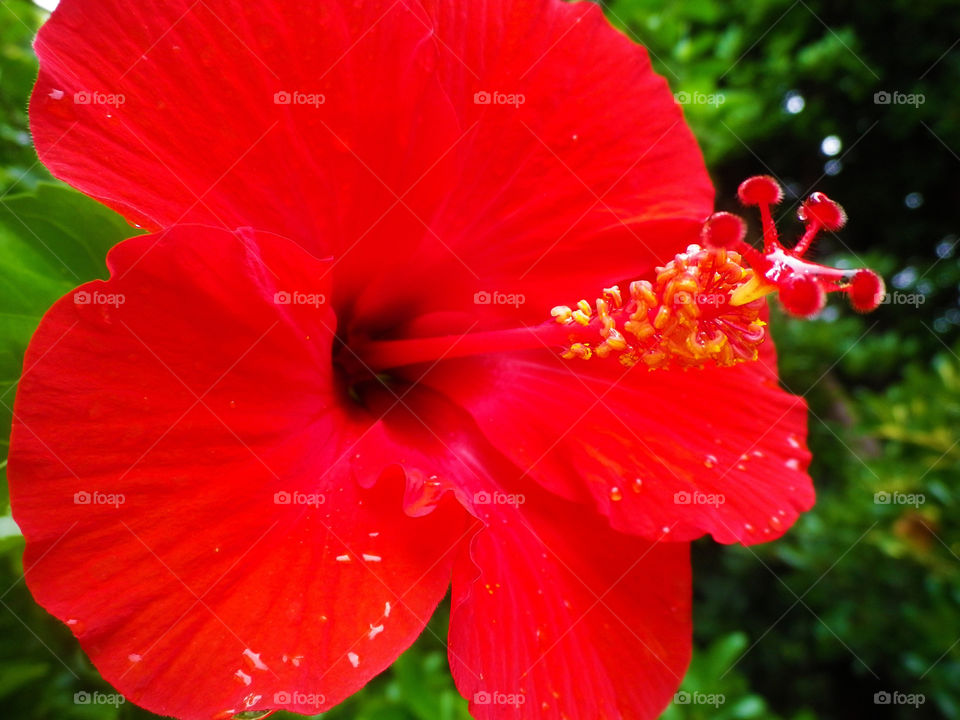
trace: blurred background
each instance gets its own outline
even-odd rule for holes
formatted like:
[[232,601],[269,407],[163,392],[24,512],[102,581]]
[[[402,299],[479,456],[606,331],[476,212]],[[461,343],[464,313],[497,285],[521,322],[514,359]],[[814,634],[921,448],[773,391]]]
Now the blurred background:
[[[835,299],[817,319],[805,323],[774,315],[783,385],[808,399],[818,503],[782,541],[750,548],[718,546],[707,539],[694,544],[695,652],[692,668],[664,720],[748,718],[823,720],[858,718],[960,718],[960,491],[960,246],[960,13],[955,0],[683,0],[615,0],[604,5],[610,22],[650,49],[655,66],[668,79],[702,145],[716,185],[719,207],[733,210],[737,183],[761,172],[780,178],[789,191],[777,214],[787,240],[801,227],[794,217],[799,199],[818,189],[843,203],[851,219],[845,229],[818,241],[816,258],[837,265],[873,267],[887,278],[888,302],[866,317]],[[25,111],[37,64],[29,45],[46,12],[25,0],[0,0],[0,359],[0,453],[6,458],[12,400],[26,342],[47,305],[82,281],[103,273],[102,254],[132,230],[110,212],[68,189],[43,185],[53,180],[35,159]],[[4,484],[0,498],[0,707],[5,718],[153,718],[135,707],[75,703],[75,692],[108,691],[65,627],[34,604],[22,581],[22,540],[8,516]],[[443,643],[447,622],[443,608],[419,642],[387,673],[326,717],[363,720],[451,720],[469,718],[448,674]],[[66,265],[55,264],[35,248],[38,237],[56,246]],[[24,272],[36,280],[24,287]]]

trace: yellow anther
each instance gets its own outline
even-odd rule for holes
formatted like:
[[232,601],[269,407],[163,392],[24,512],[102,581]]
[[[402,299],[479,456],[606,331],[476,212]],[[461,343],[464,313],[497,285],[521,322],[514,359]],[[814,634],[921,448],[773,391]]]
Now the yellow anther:
[[555,318],[559,324],[566,324],[570,322],[572,318],[573,312],[571,308],[567,306],[556,306],[551,311],[551,316]]
[[649,307],[655,306],[658,302],[657,297],[650,282],[645,280],[631,282],[630,288],[631,297],[638,302],[642,302]]
[[570,347],[569,352],[573,354],[573,357],[578,357],[584,359],[590,359],[593,353],[590,347],[582,343],[575,343]]
[[583,326],[589,325],[591,319],[590,315],[578,309],[572,313],[573,319],[578,323]]
[[622,351],[627,349],[628,345],[623,335],[615,329],[609,329],[603,346],[616,351]]
[[758,358],[758,345],[766,338],[765,323],[759,319],[762,302],[731,303],[739,288],[752,282],[753,271],[744,267],[740,255],[732,251],[692,247],[656,271],[656,281],[641,280],[630,282],[626,305],[618,287],[604,288],[602,297],[595,300],[596,315],[587,300],[580,300],[575,310],[559,305],[551,313],[557,320],[570,326],[570,345],[562,357],[583,359],[617,357],[626,368],[641,364],[651,369],[679,367],[727,366]]
[[622,305],[622,298],[619,286],[615,285],[611,287],[603,289],[603,295],[612,303],[615,308],[620,308]]

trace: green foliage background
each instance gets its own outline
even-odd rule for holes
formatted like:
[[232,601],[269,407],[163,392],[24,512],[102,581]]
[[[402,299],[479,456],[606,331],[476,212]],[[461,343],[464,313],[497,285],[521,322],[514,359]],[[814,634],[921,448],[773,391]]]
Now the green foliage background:
[[[842,4],[820,0],[615,0],[605,5],[610,21],[649,48],[657,68],[685,97],[714,99],[685,106],[717,184],[719,205],[733,207],[736,184],[753,173],[770,173],[784,180],[789,194],[779,213],[782,227],[792,228],[797,199],[818,188],[844,203],[852,219],[845,230],[818,243],[818,255],[832,262],[871,266],[883,272],[890,290],[923,296],[922,305],[887,305],[863,318],[836,301],[815,321],[802,323],[778,316],[773,319],[784,386],[808,398],[818,504],[783,540],[749,549],[698,542],[694,547],[696,654],[684,690],[725,696],[721,706],[674,703],[664,720],[724,719],[960,718],[960,540],[957,481],[960,464],[960,322],[958,245],[960,194],[960,15],[953,0],[850,0]],[[26,342],[46,307],[81,281],[103,274],[104,251],[133,230],[111,213],[67,188],[41,184],[51,179],[34,154],[27,129],[26,102],[37,68],[29,43],[45,14],[23,0],[0,2],[0,454],[6,456],[12,400]],[[0,703],[5,718],[151,718],[130,704],[117,707],[75,704],[75,691],[108,691],[67,630],[33,603],[22,581],[22,541],[6,513],[5,492],[0,497]],[[441,611],[421,640],[389,671],[327,717],[367,720],[455,720],[468,715],[449,678],[442,641],[447,621]],[[923,693],[922,707],[874,704],[875,692]],[[875,503],[875,492],[922,493],[926,502],[917,506]],[[882,91],[924,95],[923,105],[876,104],[873,96]],[[843,148],[833,157],[824,156],[820,142],[829,135],[839,138]]]

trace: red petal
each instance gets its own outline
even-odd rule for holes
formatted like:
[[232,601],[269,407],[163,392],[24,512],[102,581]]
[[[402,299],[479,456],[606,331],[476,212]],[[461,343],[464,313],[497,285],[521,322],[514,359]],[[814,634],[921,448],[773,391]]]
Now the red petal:
[[[600,285],[643,274],[697,240],[700,224],[712,210],[713,191],[699,150],[664,79],[653,72],[646,51],[609,26],[598,4],[535,0],[496,0],[480,3],[425,0],[435,24],[438,49],[437,72],[467,135],[457,147],[460,173],[415,255],[385,274],[404,283],[397,291],[414,310],[466,308],[471,316],[506,316],[509,322],[537,322],[563,297],[592,296]],[[380,286],[363,301],[368,315],[384,313],[397,299]],[[524,296],[520,307],[491,304],[470,307],[475,292]],[[495,104],[494,94],[520,97],[522,104]],[[425,283],[433,291],[426,299],[421,288]],[[478,105],[477,92],[492,102]]]
[[522,506],[494,506],[487,517],[488,527],[478,534],[455,568],[449,654],[457,686],[471,702],[471,715],[480,719],[634,718],[640,720],[657,718],[679,685],[690,657],[691,627],[689,547],[684,543],[651,543],[610,531],[603,519],[564,501],[525,497]]
[[[239,0],[142,2],[64,0],[36,41],[42,68],[31,104],[32,129],[41,159],[58,176],[153,229],[185,221],[270,230],[337,257],[337,301],[374,331],[397,328],[399,311],[413,315],[443,310],[517,319],[539,318],[562,297],[592,293],[600,285],[643,273],[695,240],[700,223],[712,209],[712,189],[699,151],[665,82],[652,71],[645,51],[611,28],[596,5],[552,0],[505,0],[489,3],[380,1],[270,4],[269,12]],[[477,307],[473,295],[483,291],[522,295],[525,305]],[[318,106],[274,104],[277,91],[325,95]],[[520,106],[475,103],[477,92],[523,95]],[[95,101],[123,95],[123,104],[77,104],[74,96]]]
[[681,371],[648,371],[641,366],[627,371],[614,360],[566,361],[548,352],[489,356],[446,362],[434,368],[424,380],[469,411],[492,444],[546,488],[573,500],[592,501],[617,529],[655,539],[668,528],[672,539],[689,540],[709,532],[718,542],[754,543],[778,538],[815,499],[812,484],[806,470],[810,457],[805,445],[807,408],[803,399],[784,392],[777,385],[772,342],[763,344],[763,361],[727,368]]
[[[420,6],[382,0],[313,3],[273,2],[267,6],[234,0],[206,3],[189,0],[149,0],[135,4],[114,0],[63,0],[35,41],[42,68],[31,101],[31,125],[39,156],[54,174],[153,230],[188,221],[232,228],[247,226],[278,232],[315,251],[331,252],[334,241],[350,247],[396,199],[432,166],[458,136],[456,120],[430,69],[433,56],[428,19]],[[425,215],[436,201],[437,189],[422,185],[404,201],[416,214]]]
[[429,463],[435,470],[436,495],[449,488],[483,525],[459,556],[454,574],[449,653],[454,678],[476,718],[545,718],[549,720],[607,717],[656,718],[681,681],[691,652],[690,570],[687,543],[650,542],[611,530],[605,519],[587,508],[558,499],[530,482],[524,471],[494,451],[464,411],[426,387],[418,386],[404,396],[403,407],[394,407],[384,420],[396,443],[410,447],[416,464]]
[[[451,503],[415,520],[402,512],[403,490],[396,481],[361,490],[344,459],[373,420],[348,410],[334,391],[330,355],[335,320],[327,304],[304,300],[330,291],[319,279],[327,266],[277,237],[191,227],[127,241],[110,253],[112,280],[87,284],[52,307],[32,341],[16,403],[9,469],[13,513],[26,538],[26,579],[37,600],[72,629],[104,677],[132,700],[159,714],[207,720],[218,713],[283,707],[309,715],[324,710],[360,688],[413,641],[447,588],[455,545],[465,527],[462,511]],[[403,453],[380,436],[381,445],[364,445],[364,454],[380,453],[380,470]],[[285,305],[279,292],[302,293]]]

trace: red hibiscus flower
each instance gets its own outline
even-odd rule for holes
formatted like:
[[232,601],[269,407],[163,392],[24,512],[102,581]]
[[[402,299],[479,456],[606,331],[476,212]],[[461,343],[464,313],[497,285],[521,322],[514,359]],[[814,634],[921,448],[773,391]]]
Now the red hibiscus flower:
[[159,714],[206,719],[280,708],[313,715],[360,689],[411,644],[452,582],[449,658],[456,682],[477,718],[653,718],[679,685],[691,652],[689,541],[707,532],[721,542],[753,543],[779,537],[812,502],[803,401],[779,390],[760,295],[795,274],[851,291],[847,275],[820,276],[778,246],[751,252],[735,220],[711,215],[712,191],[700,154],[664,81],[652,72],[644,51],[610,28],[596,5],[553,0],[298,2],[64,0],[37,38],[41,71],[30,107],[39,156],[54,173],[154,233],[118,245],[107,259],[112,278],[87,284],[49,310],[28,351],[16,405],[9,468],[13,512],[26,538],[26,579],[38,602],[69,625],[104,677],[133,701]]

